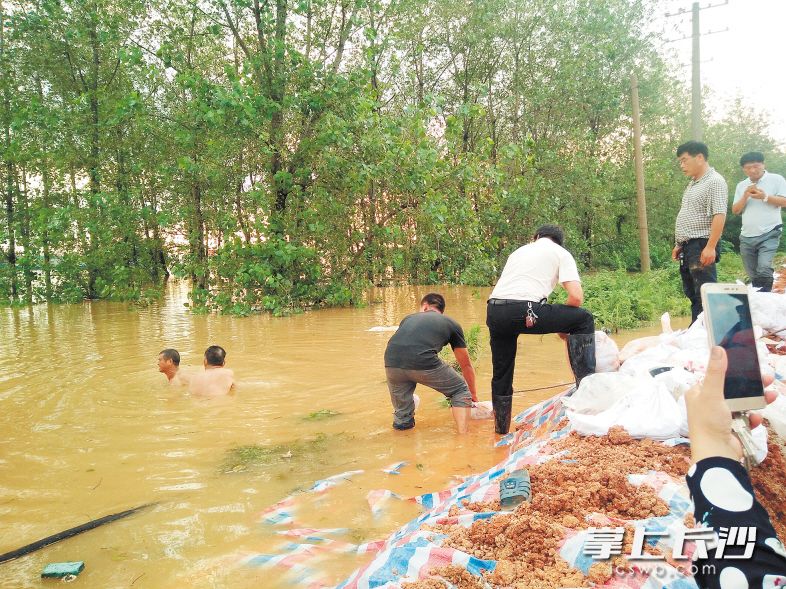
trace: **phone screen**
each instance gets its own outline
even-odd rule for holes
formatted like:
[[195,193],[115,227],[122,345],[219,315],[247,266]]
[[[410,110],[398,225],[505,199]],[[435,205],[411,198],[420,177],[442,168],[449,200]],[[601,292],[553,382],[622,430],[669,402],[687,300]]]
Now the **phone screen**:
[[710,313],[704,313],[711,318],[712,325],[711,330],[715,345],[723,347],[726,351],[728,363],[723,396],[728,399],[762,396],[764,395],[748,298],[746,294],[714,293],[707,293],[706,298]]

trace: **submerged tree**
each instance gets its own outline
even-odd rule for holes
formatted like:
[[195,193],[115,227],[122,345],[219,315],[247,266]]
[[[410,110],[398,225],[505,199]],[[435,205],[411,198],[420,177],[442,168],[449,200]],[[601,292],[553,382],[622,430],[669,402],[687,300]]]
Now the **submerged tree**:
[[[636,268],[638,253],[628,95],[630,72],[638,72],[644,115],[653,260],[665,264],[683,181],[673,162],[673,149],[685,136],[684,87],[672,78],[653,38],[644,32],[655,5],[651,0],[466,0],[205,0],[108,3],[104,0],[2,0],[0,46],[2,144],[0,234],[0,299],[11,303],[96,298],[131,299],[147,296],[172,273],[190,279],[194,307],[243,314],[263,309],[278,312],[309,305],[352,303],[366,285],[405,282],[491,283],[506,255],[546,220],[565,225],[571,249],[586,266]],[[740,126],[731,116],[710,127],[715,165],[723,169],[742,146],[774,147],[763,125]]]

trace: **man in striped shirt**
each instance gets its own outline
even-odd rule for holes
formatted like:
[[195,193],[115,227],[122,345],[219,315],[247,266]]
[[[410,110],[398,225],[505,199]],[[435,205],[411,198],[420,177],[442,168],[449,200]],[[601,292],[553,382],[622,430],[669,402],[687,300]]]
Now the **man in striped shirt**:
[[679,146],[676,153],[679,164],[684,174],[691,179],[683,194],[681,208],[676,219],[675,228],[675,246],[672,252],[672,259],[680,261],[680,270],[684,292],[691,303],[692,322],[703,311],[700,290],[702,284],[717,282],[716,262],[720,259],[719,243],[725,222],[728,203],[728,189],[725,179],[708,164],[708,147],[703,143],[692,140]]

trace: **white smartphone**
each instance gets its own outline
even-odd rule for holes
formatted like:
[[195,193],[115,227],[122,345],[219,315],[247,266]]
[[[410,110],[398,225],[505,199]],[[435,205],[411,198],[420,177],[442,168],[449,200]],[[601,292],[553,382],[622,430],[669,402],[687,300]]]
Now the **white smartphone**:
[[727,368],[724,386],[724,396],[732,412],[737,412],[764,408],[766,405],[749,303],[747,286],[736,284],[708,283],[701,286],[701,295],[704,313],[704,322],[708,332],[710,346],[722,346],[727,352]]

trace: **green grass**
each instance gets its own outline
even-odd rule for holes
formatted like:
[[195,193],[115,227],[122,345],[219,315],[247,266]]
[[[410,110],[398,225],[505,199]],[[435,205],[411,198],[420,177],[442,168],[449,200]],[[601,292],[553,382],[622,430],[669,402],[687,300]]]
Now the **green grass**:
[[[478,360],[479,355],[482,345],[486,347],[486,341],[480,341],[485,339],[482,335],[481,325],[474,324],[469,330],[465,331],[465,339],[469,356],[473,364]],[[454,356],[452,349],[447,345],[440,351],[439,356],[442,360],[457,371],[461,372],[460,367]]]
[[305,420],[308,421],[320,421],[341,415],[341,413],[333,410],[327,409],[323,409],[310,413],[302,418]]
[[[674,316],[690,315],[690,305],[683,293],[678,264],[676,262],[668,267],[654,270],[647,274],[631,273],[621,270],[603,270],[590,273],[582,277],[582,284],[585,296],[584,306],[594,314],[597,329],[607,329],[611,331],[634,328],[656,322],[665,311]],[[731,252],[723,254],[718,267],[718,282],[732,282],[746,277],[740,256]],[[566,299],[566,292],[560,288],[552,297],[550,302],[563,303]]]
[[220,468],[222,473],[241,472],[246,471],[253,467],[266,466],[292,460],[299,460],[315,458],[324,453],[328,447],[328,438],[326,434],[320,433],[315,438],[271,445],[251,445],[237,446],[228,450],[224,461]]

